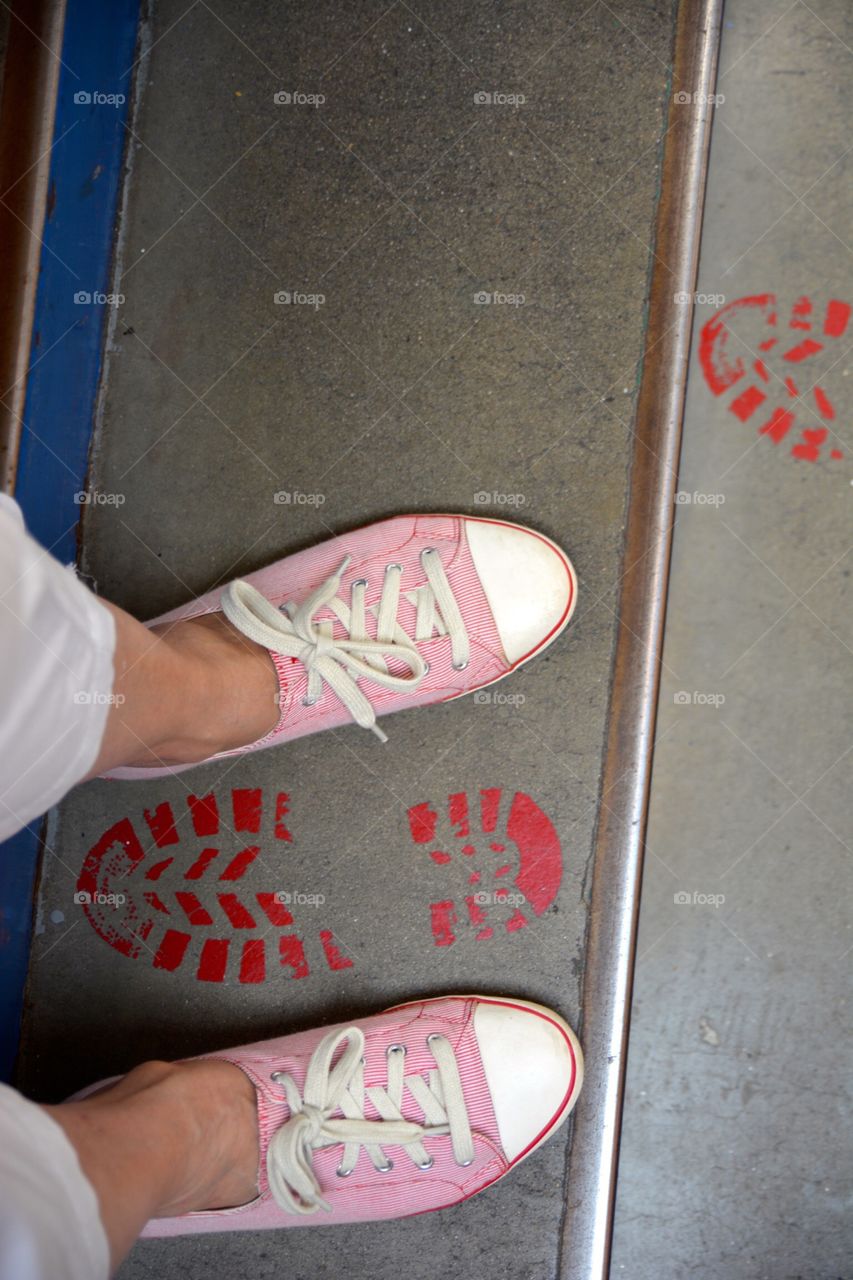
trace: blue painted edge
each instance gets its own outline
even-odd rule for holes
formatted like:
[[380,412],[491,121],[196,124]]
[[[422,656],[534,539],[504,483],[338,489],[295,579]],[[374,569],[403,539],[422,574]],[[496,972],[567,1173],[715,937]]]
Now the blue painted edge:
[[[105,313],[111,266],[141,0],[68,0],[54,126],[47,213],[43,230],[27,389],[15,491],[30,532],[63,563],[76,561],[80,507],[74,497],[85,485],[101,365]],[[41,839],[38,821],[0,846],[0,1080],[11,1079],[18,1047],[29,956],[33,901]]]

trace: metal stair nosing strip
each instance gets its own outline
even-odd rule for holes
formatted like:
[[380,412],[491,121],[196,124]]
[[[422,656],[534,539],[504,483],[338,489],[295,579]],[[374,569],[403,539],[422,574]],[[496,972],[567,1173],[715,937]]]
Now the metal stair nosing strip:
[[[681,0],[677,15],[667,125],[664,135],[647,330],[636,418],[618,619],[594,854],[582,1008],[586,1080],[574,1117],[573,1138],[569,1154],[558,1280],[606,1280],[609,1269],[636,936],[674,508],[693,310],[675,297],[695,290],[713,108],[707,103],[715,84],[724,0]],[[692,95],[689,103],[675,101],[677,91]]]

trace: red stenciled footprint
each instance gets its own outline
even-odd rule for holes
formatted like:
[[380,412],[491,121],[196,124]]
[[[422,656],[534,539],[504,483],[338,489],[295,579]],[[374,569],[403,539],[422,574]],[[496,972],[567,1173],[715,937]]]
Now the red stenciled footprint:
[[[803,295],[794,302],[786,328],[795,335],[787,346],[779,331],[776,294],[768,293],[736,299],[723,307],[702,327],[698,354],[705,379],[714,396],[721,396],[740,382],[738,391],[728,404],[729,411],[744,424],[760,412],[758,433],[777,445],[788,438],[797,418],[790,401],[810,397],[818,417],[825,423],[836,422],[837,409],[824,388],[816,382],[809,384],[809,363],[846,333],[851,315],[851,304],[831,298],[818,319],[811,298]],[[830,426],[802,426],[790,449],[790,456],[804,461],[817,462],[829,441]],[[756,329],[747,346],[757,353],[754,359],[744,354],[744,343],[734,338],[733,324],[753,320]],[[845,456],[840,448],[828,448],[828,456],[835,461]]]
[[455,926],[474,928],[476,941],[491,939],[501,924],[508,933],[525,928],[532,918],[541,915],[556,898],[562,876],[562,852],[556,830],[544,811],[524,792],[505,793],[502,788],[480,789],[473,818],[467,793],[452,793],[442,814],[428,801],[408,809],[409,830],[416,845],[426,848],[433,863],[463,874],[465,886],[461,904],[451,897],[430,903],[431,932],[436,946],[446,946],[456,942]]
[[[217,794],[186,797],[187,810],[177,819],[169,801],[144,811],[141,823],[124,816],[105,831],[86,856],[78,879],[76,896],[94,930],[119,953],[135,959],[148,954],[155,968],[172,972],[192,964],[197,980],[219,983],[235,973],[241,983],[261,983],[283,969],[293,978],[307,977],[310,971],[302,935],[297,930],[290,906],[299,907],[292,894],[273,884],[259,890],[257,883],[262,875],[278,877],[279,885],[289,880],[281,859],[282,848],[293,840],[286,823],[290,797],[278,792],[264,828],[264,797],[259,787],[230,791],[229,820],[221,821]],[[352,961],[342,954],[331,931],[321,928],[317,934],[326,964],[333,971],[352,967]],[[235,853],[222,850],[233,832],[245,846]]]

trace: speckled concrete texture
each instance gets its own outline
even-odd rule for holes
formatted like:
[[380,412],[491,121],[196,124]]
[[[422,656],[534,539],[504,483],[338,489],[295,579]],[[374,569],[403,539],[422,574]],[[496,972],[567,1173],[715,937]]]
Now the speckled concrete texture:
[[[152,1055],[174,1056],[367,1012],[412,995],[451,990],[515,992],[556,1007],[579,1024],[588,884],[613,643],[635,387],[638,383],[672,29],[671,7],[638,2],[362,3],[164,3],[155,6],[140,112],[133,117],[128,202],[119,237],[118,308],[111,331],[91,486],[102,498],[86,507],[83,568],[103,595],[146,618],[289,551],[395,511],[462,511],[521,519],[569,550],[580,575],[580,606],[569,633],[489,702],[467,699],[389,720],[386,748],[356,727],[158,783],[93,783],[70,796],[51,825],[30,981],[22,1082],[46,1098]],[[175,970],[154,966],[151,947],[131,957],[100,938],[73,897],[81,864],[103,833],[125,817],[149,848],[145,814],[171,804],[179,838],[162,852],[176,860],[155,887],[173,908],[174,875],[197,851],[186,796],[214,793],[228,816],[232,789],[263,791],[262,851],[240,889],[289,891],[305,963],[279,964],[279,929],[265,926],[265,980],[248,981],[232,955],[224,982],[198,982],[196,950]],[[122,1270],[123,1280],[146,1276],[373,1277],[456,1275],[528,1278],[556,1275],[569,1129],[482,1198],[438,1217],[343,1230],[140,1244]],[[459,866],[438,867],[412,841],[406,809],[489,788],[529,796],[555,826],[563,856],[553,898],[516,931],[493,909],[494,936],[478,940],[462,904],[467,882]],[[458,905],[455,941],[435,945],[429,904],[449,899]],[[219,838],[221,858],[247,841],[229,818]],[[289,841],[274,832],[278,794],[287,798]],[[198,896],[215,913],[210,887],[199,881]]]
[[[776,293],[777,325],[765,322],[772,308],[746,308],[732,324],[728,360],[741,362],[743,376],[715,398],[698,361],[699,332],[718,307],[700,301],[687,405],[651,806],[611,1275],[632,1280],[834,1280],[851,1275],[849,1036],[850,899],[851,597],[851,324],[839,337],[825,331],[828,302],[852,302],[849,146],[853,19],[843,3],[778,5],[730,0],[726,9],[713,137],[699,282],[699,293],[734,299]],[[752,383],[768,398],[743,422],[727,406]],[[794,412],[794,422],[778,442],[759,431],[777,409]],[[779,358],[806,341],[823,348],[797,361]],[[820,412],[815,386],[833,403],[835,418]],[[809,447],[809,430],[817,461],[791,453]]]

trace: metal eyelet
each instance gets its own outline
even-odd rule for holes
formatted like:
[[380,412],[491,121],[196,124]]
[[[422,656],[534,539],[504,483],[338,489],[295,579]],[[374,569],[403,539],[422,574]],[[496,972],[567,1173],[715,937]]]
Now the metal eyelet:
[[351,585],[353,588],[357,586],[362,586],[366,588],[368,587],[368,580],[364,578],[360,578],[354,581]]
[[426,1042],[428,1045],[434,1040],[446,1038],[440,1033],[430,1033],[426,1038]]
[[405,1056],[407,1052],[407,1047],[400,1043],[394,1043],[386,1046],[386,1057],[390,1057],[392,1053],[401,1053]]
[[454,670],[459,671],[465,670],[469,666],[470,659],[460,663],[452,662],[452,666]]
[[473,1157],[467,1161],[463,1162],[458,1162],[458,1167],[464,1168],[468,1167],[474,1163],[474,1159]]
[[428,674],[430,671],[430,663],[426,662],[425,661],[424,670],[424,675]]
[[281,1084],[284,1077],[286,1073],[277,1070],[271,1073],[270,1078],[273,1082],[277,1084]]
[[387,574],[393,570],[399,570],[402,574],[403,570],[403,566],[398,563],[392,563],[385,566],[385,573]]
[[382,1173],[386,1173],[391,1171],[394,1167],[393,1161],[389,1160],[385,1165],[378,1168],[376,1172]]
[[345,1170],[344,1171],[339,1165],[336,1169],[336,1175],[341,1178],[345,1178],[350,1176],[354,1170],[353,1169]]
[[422,561],[425,556],[438,554],[435,548],[429,547],[422,550],[421,555]]
[[301,704],[306,707],[312,707],[317,704],[321,699],[318,697],[308,698],[310,697],[305,697],[301,699]]
[[428,1157],[427,1161],[424,1163],[416,1165],[418,1169],[424,1171],[430,1170],[434,1165],[435,1162],[433,1157]]

